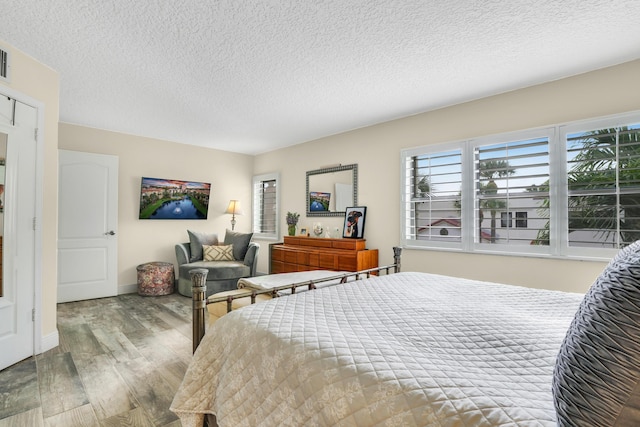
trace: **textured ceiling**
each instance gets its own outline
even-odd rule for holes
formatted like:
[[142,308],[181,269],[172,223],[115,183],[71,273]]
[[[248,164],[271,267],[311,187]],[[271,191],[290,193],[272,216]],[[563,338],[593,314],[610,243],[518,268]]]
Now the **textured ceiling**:
[[241,153],[256,154],[361,127],[640,58],[640,1],[636,0],[430,0],[180,0],[3,0],[0,6],[0,38],[60,73],[60,121]]

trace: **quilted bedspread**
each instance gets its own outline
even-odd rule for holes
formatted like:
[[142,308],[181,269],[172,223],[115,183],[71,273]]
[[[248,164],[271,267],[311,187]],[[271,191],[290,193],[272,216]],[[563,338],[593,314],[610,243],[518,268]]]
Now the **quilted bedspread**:
[[554,361],[564,337],[583,295],[466,280],[423,273],[398,273],[261,302],[225,315],[207,332],[191,363],[171,408],[180,416],[183,426],[201,425],[203,413],[215,413],[220,427],[239,426],[556,426],[556,419],[551,388]]

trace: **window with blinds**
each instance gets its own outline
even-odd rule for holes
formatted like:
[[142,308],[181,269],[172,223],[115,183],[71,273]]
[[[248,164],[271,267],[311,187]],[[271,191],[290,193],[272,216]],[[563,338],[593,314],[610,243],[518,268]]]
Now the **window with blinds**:
[[412,240],[421,240],[443,242],[460,242],[462,227],[460,205],[460,199],[462,179],[462,157],[460,148],[455,150],[421,154],[407,158],[407,170],[406,191],[408,195],[408,203],[407,216],[405,221],[407,237]]
[[0,80],[9,80],[9,52],[1,48],[0,49]]
[[[550,203],[549,194],[550,161],[548,137],[535,138],[474,147],[474,217],[477,228],[473,234],[475,243],[521,245],[542,244],[549,245],[548,227]],[[526,221],[518,221],[519,227],[512,227],[512,217],[526,218]]]
[[590,131],[570,133],[566,136],[568,207],[568,243],[570,247],[586,247],[619,248],[627,245],[640,238],[640,123],[635,125],[595,129]]
[[254,177],[253,184],[253,232],[255,237],[270,238],[278,238],[279,199],[278,188],[278,174],[266,174]]
[[402,244],[409,247],[427,247],[457,250],[530,255],[573,256],[592,258],[609,258],[621,248],[640,239],[640,112],[489,136],[475,139],[402,150]]

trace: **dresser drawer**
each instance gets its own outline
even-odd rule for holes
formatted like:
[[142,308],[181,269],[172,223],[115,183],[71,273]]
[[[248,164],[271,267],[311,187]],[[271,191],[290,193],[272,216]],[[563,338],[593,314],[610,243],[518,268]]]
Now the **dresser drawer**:
[[270,249],[271,258],[270,263],[270,270],[272,274],[301,271],[320,270],[356,271],[378,267],[378,251],[365,249],[364,239],[335,239],[300,237],[285,237],[285,243],[271,244]]

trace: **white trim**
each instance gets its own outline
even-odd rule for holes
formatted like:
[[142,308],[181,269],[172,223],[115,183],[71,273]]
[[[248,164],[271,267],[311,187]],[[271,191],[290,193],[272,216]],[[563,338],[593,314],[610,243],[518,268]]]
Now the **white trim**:
[[[277,171],[273,173],[267,173],[253,176],[252,185],[252,225],[253,237],[258,239],[273,240],[279,239],[280,233],[280,195],[281,191],[279,187],[281,186],[280,175]],[[260,198],[256,191],[256,185],[260,182],[275,180],[276,182],[276,204],[275,227],[275,233],[262,233],[255,230],[255,222],[256,216],[260,213],[256,211],[260,206]]]
[[[549,136],[549,199],[550,203],[549,218],[549,253],[554,256],[563,257],[567,257],[566,248],[566,237],[563,238],[562,231],[567,229],[568,219],[568,206],[566,198],[567,179],[566,156],[566,147],[562,145],[558,126],[554,126],[552,129],[553,134]],[[567,222],[563,223],[567,218]]]
[[[461,197],[460,201],[461,207],[461,224],[465,224],[470,223],[475,224],[474,185],[474,164],[473,160],[474,152],[474,147],[470,144],[463,144],[461,160],[462,162],[462,181],[461,194],[471,194],[473,197]],[[461,228],[461,246],[464,251],[472,251],[475,239],[476,227],[475,226]]]
[[[37,109],[38,125],[36,139],[36,200],[35,213],[36,217],[35,228],[35,261],[34,274],[35,280],[34,311],[34,337],[41,336],[42,322],[42,266],[43,234],[42,228],[43,216],[43,193],[44,171],[44,148],[45,108],[44,104],[38,102]],[[34,350],[36,354],[40,354],[46,346],[43,343],[41,338],[40,342],[36,341],[34,344]],[[56,345],[58,341],[56,329]]]
[[138,284],[128,284],[126,285],[120,285],[119,284],[117,293],[118,295],[127,294],[137,293],[138,288]]
[[55,331],[47,335],[40,337],[41,351],[37,354],[43,353],[56,347],[59,345],[59,333],[57,329]]
[[[35,219],[34,242],[34,329],[34,354],[39,354],[45,350],[41,350],[44,348],[41,335],[42,327],[42,262],[43,238],[42,234],[43,206],[44,159],[44,140],[45,118],[45,107],[44,103],[6,86],[0,86],[0,93],[10,97],[20,102],[33,107],[37,110],[38,130],[36,138],[36,158]],[[56,332],[56,343],[57,341],[57,330]]]
[[444,152],[448,151],[459,150],[462,143],[469,140],[467,139],[460,139],[462,140],[451,141],[447,142],[421,146],[419,147],[409,148],[401,150],[401,164],[405,158],[423,154],[431,153],[436,152]]
[[562,138],[566,137],[566,134],[584,131],[589,131],[595,128],[624,126],[632,124],[636,124],[640,123],[640,111],[635,111],[626,113],[595,118],[560,124],[558,126]]
[[538,258],[564,260],[572,260],[602,262],[609,262],[618,251],[619,250],[611,250],[613,251],[611,255],[600,255],[588,254],[578,255],[574,254],[570,255],[555,255],[535,253],[520,253],[511,251],[511,247],[508,248],[509,252],[484,250],[464,250],[431,246],[417,245],[415,241],[411,241],[410,243],[402,246],[403,249],[431,251],[466,253],[475,254],[516,257]]
[[520,131],[514,131],[502,134],[497,134],[489,136],[475,138],[471,138],[468,140],[471,145],[475,148],[475,147],[520,141],[546,137],[551,141],[555,132],[555,126],[546,126]]

